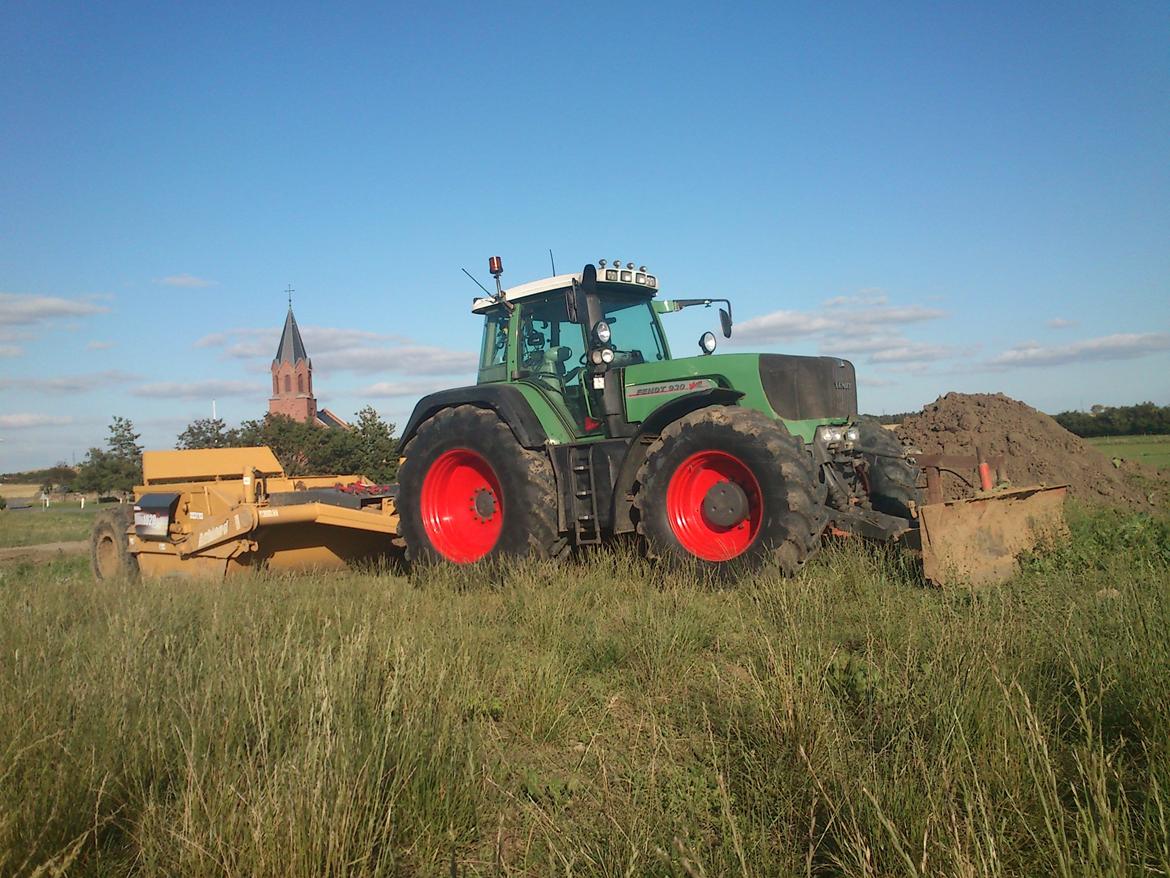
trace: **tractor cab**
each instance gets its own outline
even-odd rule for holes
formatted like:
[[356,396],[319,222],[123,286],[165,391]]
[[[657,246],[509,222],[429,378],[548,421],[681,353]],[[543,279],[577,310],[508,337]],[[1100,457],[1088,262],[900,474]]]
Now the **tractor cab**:
[[[669,301],[657,300],[658,280],[643,267],[600,260],[597,268],[589,264],[581,273],[556,275],[506,289],[499,287],[497,295],[474,299],[472,311],[485,317],[478,381],[479,385],[503,382],[518,384],[544,397],[576,436],[587,439],[628,433],[621,390],[626,369],[671,361],[671,352],[658,315],[720,300],[701,299]],[[700,343],[706,354],[715,351],[714,334],[706,333]],[[730,335],[730,312],[720,309],[725,335]]]

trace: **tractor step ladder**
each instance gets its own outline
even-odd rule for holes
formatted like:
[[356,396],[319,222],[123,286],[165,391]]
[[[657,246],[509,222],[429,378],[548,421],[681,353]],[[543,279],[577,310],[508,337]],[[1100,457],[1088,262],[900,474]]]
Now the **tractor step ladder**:
[[570,459],[572,476],[574,527],[576,545],[593,545],[602,543],[598,522],[597,503],[593,483],[593,445],[573,448]]

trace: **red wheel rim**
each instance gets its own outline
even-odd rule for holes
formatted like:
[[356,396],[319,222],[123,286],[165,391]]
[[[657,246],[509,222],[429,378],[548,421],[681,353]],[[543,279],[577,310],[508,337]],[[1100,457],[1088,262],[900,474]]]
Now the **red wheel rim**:
[[470,563],[481,559],[491,551],[501,534],[504,512],[499,482],[493,470],[483,457],[469,449],[453,449],[437,458],[424,477],[420,500],[420,512],[424,529],[433,547],[446,559],[456,563]]
[[[749,467],[735,456],[721,451],[707,450],[691,455],[675,471],[667,487],[666,508],[668,522],[679,543],[691,554],[706,561],[719,562],[731,560],[746,551],[758,535],[763,516],[762,495],[757,480]],[[720,526],[708,520],[703,511],[703,504],[709,490],[720,482],[732,482],[742,489],[748,500],[748,511],[744,520],[729,526]]]

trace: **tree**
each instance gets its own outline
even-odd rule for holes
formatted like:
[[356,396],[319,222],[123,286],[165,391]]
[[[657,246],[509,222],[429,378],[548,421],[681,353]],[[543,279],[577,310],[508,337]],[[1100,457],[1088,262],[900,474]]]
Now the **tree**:
[[1147,400],[1136,405],[1115,407],[1093,405],[1090,413],[1075,411],[1062,412],[1053,417],[1066,429],[1081,437],[1139,435],[1161,434],[1170,432],[1170,406],[1159,406]]
[[356,471],[378,483],[387,483],[395,480],[398,463],[397,441],[394,436],[394,425],[386,422],[372,406],[367,405],[356,414],[357,422],[353,430],[359,441],[359,459]]
[[176,447],[181,450],[190,450],[228,447],[233,444],[233,434],[238,431],[228,431],[223,420],[218,418],[201,418],[191,422],[177,438]]
[[337,473],[355,473],[360,460],[358,441],[353,431],[297,421],[284,415],[267,414],[263,419],[246,421],[231,436],[234,443],[242,445],[265,445],[271,448],[287,474],[291,476]]
[[104,493],[115,491],[127,492],[142,481],[141,456],[142,448],[138,444],[139,434],[135,433],[132,422],[128,419],[115,416],[109,428],[106,449],[90,448],[85,459],[77,469],[77,490]]
[[138,443],[140,435],[134,432],[133,423],[129,420],[115,415],[108,430],[107,446],[110,452],[120,459],[137,461],[141,456],[143,449]]
[[71,485],[76,476],[76,470],[63,461],[45,470],[45,477],[47,481],[55,486]]

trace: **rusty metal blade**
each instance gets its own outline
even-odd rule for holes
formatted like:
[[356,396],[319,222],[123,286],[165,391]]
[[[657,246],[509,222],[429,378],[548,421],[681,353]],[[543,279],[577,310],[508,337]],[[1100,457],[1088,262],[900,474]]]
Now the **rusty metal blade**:
[[1043,487],[1033,486],[983,495],[971,499],[924,505],[919,509],[923,567],[926,578],[938,585],[966,584],[983,585],[1003,582],[1015,572],[1017,558],[1021,553],[1034,548],[1041,539],[1068,535],[1062,508],[1068,486]]

